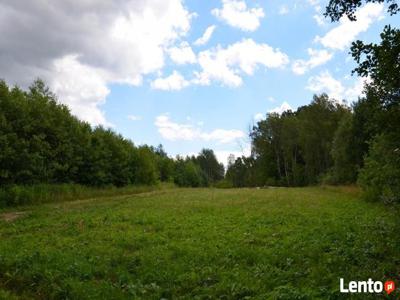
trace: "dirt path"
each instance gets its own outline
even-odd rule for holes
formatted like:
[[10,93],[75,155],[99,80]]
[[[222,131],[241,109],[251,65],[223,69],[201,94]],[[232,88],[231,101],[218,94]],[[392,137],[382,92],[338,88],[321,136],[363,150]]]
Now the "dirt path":
[[7,212],[9,213],[4,213],[0,214],[0,219],[5,221],[8,222],[12,222],[21,217],[27,214],[27,212]]

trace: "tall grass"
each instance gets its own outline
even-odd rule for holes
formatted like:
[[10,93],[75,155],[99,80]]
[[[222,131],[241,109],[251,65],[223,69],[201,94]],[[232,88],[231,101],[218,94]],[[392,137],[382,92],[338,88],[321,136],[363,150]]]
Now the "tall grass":
[[123,195],[126,195],[146,192],[167,187],[168,185],[164,184],[160,184],[149,186],[141,186],[133,185],[122,187],[109,186],[105,187],[92,187],[75,184],[38,184],[34,185],[13,185],[2,187],[0,187],[0,208],[15,206],[54,202],[58,202],[99,197]]

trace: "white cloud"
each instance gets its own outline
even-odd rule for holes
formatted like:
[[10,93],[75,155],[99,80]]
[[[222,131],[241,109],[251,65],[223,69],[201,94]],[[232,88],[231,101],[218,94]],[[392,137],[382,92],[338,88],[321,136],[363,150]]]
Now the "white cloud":
[[325,18],[324,18],[321,6],[320,0],[310,0],[306,1],[314,8],[316,14],[313,15],[313,18],[319,26],[325,26],[326,24]]
[[[107,85],[111,83],[125,83],[136,85],[141,83],[142,76],[163,69],[166,50],[189,32],[192,15],[184,6],[182,0],[77,1],[65,0],[45,4],[41,1],[31,1],[24,3],[17,1],[0,2],[0,48],[5,55],[0,55],[0,69],[5,80],[25,86],[38,76],[49,82],[51,86],[56,88],[60,101],[70,106],[73,113],[92,124],[108,124],[99,108],[108,93]],[[7,27],[3,24],[14,24]]]
[[325,36],[321,37],[317,36],[315,39],[316,42],[320,42],[325,47],[338,50],[343,50],[361,33],[367,31],[371,24],[383,16],[383,11],[384,5],[376,3],[368,3],[356,12],[357,21],[352,22],[346,17],[341,18],[339,25],[328,32]]
[[286,102],[283,102],[280,106],[268,111],[270,113],[274,113],[281,114],[286,111],[291,110],[292,110],[291,106]]
[[326,50],[315,50],[309,47],[308,52],[308,53],[310,57],[308,61],[302,60],[296,60],[292,65],[292,70],[295,74],[300,75],[304,74],[305,73],[309,70],[316,67],[324,64],[330,60],[333,56],[334,55]]
[[262,113],[256,113],[253,118],[255,122],[256,121],[257,122],[263,119],[264,119],[264,114]]
[[308,81],[307,89],[313,92],[326,92],[330,98],[334,98],[336,100],[340,102],[343,100],[343,94],[345,89],[340,81],[332,77],[329,71],[323,71],[319,75],[310,77]]
[[367,78],[358,77],[353,86],[350,87],[346,89],[344,94],[344,98],[351,102],[351,101],[355,101],[361,96],[364,94],[364,85],[371,82],[371,80],[369,77]]
[[177,64],[181,65],[189,63],[191,64],[196,63],[196,56],[192,49],[187,42],[183,42],[178,46],[180,47],[173,47],[169,49],[168,50],[171,60]]
[[[275,107],[275,108],[268,111],[268,113],[274,113],[281,114],[285,111],[290,110],[292,110],[292,107],[286,102],[284,102],[280,105],[282,106]],[[266,114],[264,113],[257,113],[253,116],[253,120],[256,122],[260,121],[266,118]],[[276,101],[273,97],[268,97],[268,101],[272,103]]]
[[321,5],[320,0],[307,0],[308,4],[312,6],[316,12],[321,12]]
[[[284,102],[281,104],[282,105],[268,111],[268,113],[272,113],[281,114],[286,111],[291,110],[293,110],[291,106],[286,102]],[[255,122],[258,122],[266,118],[266,114],[262,113],[258,113],[254,115],[253,118]]]
[[259,27],[260,23],[260,19],[264,17],[264,12],[261,7],[257,8],[248,8],[246,2],[242,0],[222,0],[222,9],[217,8],[212,10],[212,14],[216,16],[220,20],[224,21],[231,26],[238,28],[244,31],[255,31]]
[[[185,35],[190,28],[190,23],[191,15],[183,6],[180,0],[157,1],[153,0],[144,5],[139,12],[129,11],[118,16],[114,22],[110,34],[110,40],[115,43],[113,48],[119,52],[118,63],[122,65],[124,70],[128,70],[128,76],[130,71],[139,69],[140,74],[147,74],[158,70],[162,68],[164,64],[164,47],[170,44],[178,38]],[[134,0],[131,5],[136,5]]]
[[320,2],[320,0],[307,0],[307,1],[310,5],[315,6],[313,7],[319,6]]
[[166,90],[167,91],[180,90],[188,86],[190,84],[189,83],[180,73],[175,70],[174,70],[172,74],[170,76],[163,78],[158,78],[154,80],[151,84],[152,89]]
[[195,73],[196,79],[192,82],[202,85],[209,85],[214,80],[220,82],[225,85],[235,87],[240,86],[242,82],[241,74],[252,75],[259,65],[269,68],[278,68],[286,65],[289,61],[289,57],[278,49],[275,49],[266,44],[257,44],[251,39],[246,39],[231,45],[226,48],[217,47],[217,48],[200,52],[198,56],[198,62],[203,71]]
[[98,107],[105,102],[106,98],[110,91],[107,87],[105,77],[101,70],[79,63],[76,55],[70,55],[56,60],[55,59],[52,73],[54,78],[50,83],[51,88],[57,95],[60,100],[70,108],[72,113],[81,119],[94,125],[98,125],[113,126],[106,121],[104,114]]
[[306,89],[316,93],[320,93],[324,92],[328,94],[329,97],[335,99],[340,103],[344,100],[351,102],[357,100],[358,97],[362,95],[364,83],[370,80],[362,78],[357,78],[353,86],[344,86],[341,81],[334,78],[332,76],[328,71],[323,71],[319,75],[310,77]]
[[137,121],[142,120],[142,117],[141,116],[133,115],[128,115],[128,119],[132,121]]
[[319,26],[323,26],[326,25],[325,18],[319,14],[315,14],[313,17],[313,18],[317,23]]
[[161,115],[156,117],[155,124],[158,130],[162,137],[168,140],[174,141],[179,140],[194,140],[199,134],[199,130],[195,128],[190,124],[179,124],[174,122],[170,120],[168,115]]
[[207,44],[210,39],[216,28],[216,26],[214,25],[212,25],[207,28],[202,36],[194,42],[194,45],[199,46]]
[[155,124],[159,132],[163,138],[173,141],[182,140],[190,141],[194,140],[213,141],[223,144],[232,142],[239,138],[243,138],[245,135],[242,131],[238,130],[234,130],[216,129],[212,131],[207,132],[196,126],[192,124],[181,124],[174,122],[170,119],[168,115],[161,115],[156,117]]
[[289,9],[288,9],[287,5],[282,5],[279,9],[279,14],[281,15],[285,15],[289,13]]
[[214,151],[215,154],[217,159],[220,163],[224,164],[225,168],[228,166],[228,159],[231,154],[234,155],[235,159],[240,157],[245,156],[247,157],[251,155],[251,149],[249,145],[245,145],[247,146],[240,151],[238,150],[218,150]]
[[233,141],[239,138],[243,138],[245,133],[241,132],[243,131],[237,130],[216,129],[212,131],[207,133],[208,132],[202,132],[200,136],[203,140],[208,141],[216,141],[219,143],[228,143]]

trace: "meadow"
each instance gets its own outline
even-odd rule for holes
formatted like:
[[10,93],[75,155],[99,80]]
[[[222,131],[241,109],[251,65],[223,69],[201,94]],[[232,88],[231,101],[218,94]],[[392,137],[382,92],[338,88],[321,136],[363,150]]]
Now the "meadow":
[[[339,293],[339,279],[352,280],[398,280],[400,265],[399,221],[397,208],[361,200],[356,187],[307,187],[301,188],[237,189],[166,189],[138,194],[98,198],[4,209],[0,210],[0,299],[341,299],[347,296]],[[377,299],[372,294],[352,295],[356,299]],[[391,297],[400,295],[398,289]]]

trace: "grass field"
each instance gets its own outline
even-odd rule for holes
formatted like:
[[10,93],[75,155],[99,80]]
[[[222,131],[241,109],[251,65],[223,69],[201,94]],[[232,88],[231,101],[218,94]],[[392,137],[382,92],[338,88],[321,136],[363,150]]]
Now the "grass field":
[[[398,282],[400,267],[399,223],[398,212],[379,203],[369,203],[359,199],[357,189],[349,188],[316,187],[311,188],[241,189],[220,190],[214,189],[172,189],[134,195],[41,205],[23,208],[23,213],[17,214],[10,210],[0,212],[0,299],[177,299],[341,299],[345,297],[339,293],[339,278],[343,277],[345,281],[374,279],[381,280],[391,279]],[[371,295],[363,294],[358,299],[368,299]],[[400,295],[398,289],[390,298]]]

